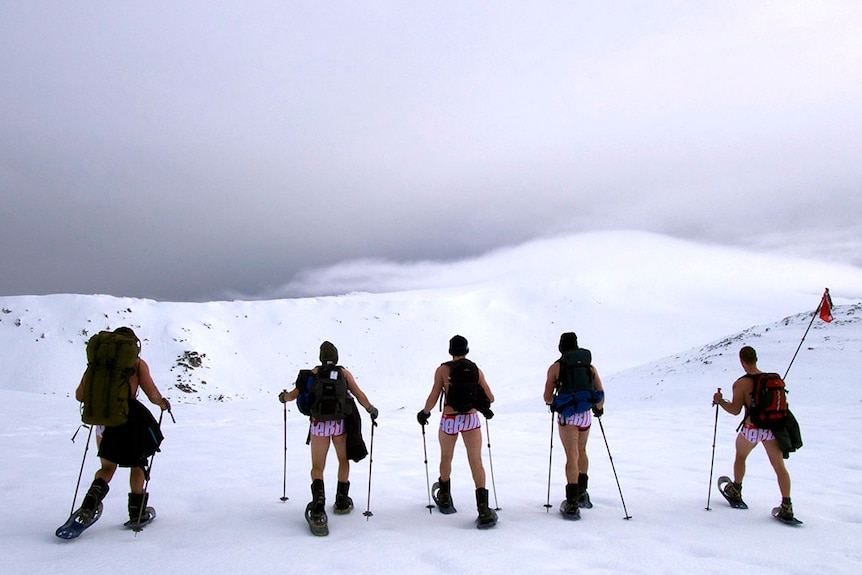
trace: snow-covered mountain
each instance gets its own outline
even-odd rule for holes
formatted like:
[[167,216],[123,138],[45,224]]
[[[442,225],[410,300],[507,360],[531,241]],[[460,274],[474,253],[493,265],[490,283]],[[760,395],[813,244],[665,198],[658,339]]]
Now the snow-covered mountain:
[[[0,473],[0,501],[7,519],[0,528],[0,552],[12,573],[50,573],[73,568],[190,573],[273,573],[287,570],[373,573],[384,570],[442,573],[563,572],[575,568],[604,573],[738,573],[756,568],[765,573],[857,573],[862,565],[862,486],[859,370],[862,358],[862,269],[694,244],[649,234],[615,231],[542,240],[461,263],[396,266],[356,262],[310,274],[303,280],[362,290],[337,296],[280,300],[183,303],[82,295],[0,297],[0,392],[3,426],[0,440],[7,462]],[[82,438],[69,442],[79,423],[77,403],[70,397],[85,366],[84,343],[96,331],[122,325],[135,328],[158,386],[173,402],[177,423],[164,422],[165,442],[154,463],[151,500],[160,512],[157,521],[137,537],[119,527],[125,511],[125,470],[112,481],[104,518],[73,545],[61,544],[52,534],[69,511],[84,448]],[[307,422],[291,406],[286,414],[274,395],[292,382],[298,369],[316,363],[319,343],[327,338],[339,347],[340,357],[381,412],[370,483],[368,459],[352,467],[355,513],[330,519],[332,534],[324,540],[309,537],[302,515],[308,493]],[[462,449],[457,451],[453,474],[456,516],[428,515],[423,439],[414,417],[430,389],[433,371],[446,357],[447,341],[455,332],[466,336],[496,395],[495,418],[486,424],[486,465],[501,523],[489,533],[473,529],[472,485]],[[727,391],[740,370],[736,352],[745,343],[757,347],[762,368],[788,374],[791,407],[802,424],[806,446],[789,460],[796,512],[807,523],[795,531],[772,521],[767,511],[779,501],[774,476],[761,449],[751,455],[746,483],[747,513],[730,509],[708,484],[715,432],[715,475],[731,473],[736,419],[721,413],[717,425],[710,397],[718,386]],[[564,522],[543,507],[549,492],[554,505],[563,497],[562,453],[541,396],[545,370],[556,357],[559,334],[572,329],[590,350],[608,391],[606,414],[590,439],[592,508],[579,523]],[[833,323],[812,319],[826,285],[836,305]],[[440,458],[433,426],[425,441],[432,481]],[[88,485],[97,464],[90,448],[82,480]],[[326,486],[334,493],[334,455],[330,455]],[[288,431],[287,466],[283,468],[283,431]],[[285,480],[289,502],[279,502]],[[367,506],[375,515],[367,519],[359,512]],[[633,520],[622,520],[624,504]]]

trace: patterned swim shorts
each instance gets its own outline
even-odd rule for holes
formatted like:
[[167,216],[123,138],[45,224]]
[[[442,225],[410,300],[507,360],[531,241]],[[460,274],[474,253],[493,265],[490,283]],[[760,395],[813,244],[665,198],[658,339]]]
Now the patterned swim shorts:
[[326,437],[339,436],[345,434],[345,429],[344,420],[322,421],[316,421],[312,419],[310,425],[310,432],[312,436],[321,437]]
[[443,414],[440,423],[440,429],[448,435],[456,435],[460,432],[470,431],[481,427],[481,421],[477,412],[472,413],[451,415],[452,414]]
[[773,432],[771,430],[759,428],[749,423],[746,423],[741,430],[740,433],[746,440],[753,444],[755,444],[763,441],[775,439]]
[[558,414],[557,419],[558,425],[563,426],[576,426],[581,431],[585,431],[591,427],[592,417],[591,409],[568,417],[563,417],[562,414]]

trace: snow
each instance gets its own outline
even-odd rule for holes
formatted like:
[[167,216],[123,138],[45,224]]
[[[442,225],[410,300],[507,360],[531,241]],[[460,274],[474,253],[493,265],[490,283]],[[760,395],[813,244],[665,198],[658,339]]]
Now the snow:
[[[378,278],[361,293],[289,300],[176,303],[94,295],[0,296],[0,446],[5,460],[0,473],[0,554],[5,573],[107,572],[218,573],[346,572],[505,573],[581,571],[595,573],[858,573],[862,567],[862,388],[857,384],[862,358],[862,269],[689,243],[650,234],[610,231],[536,241],[469,261],[402,267],[351,264],[351,273]],[[78,405],[71,396],[85,365],[84,343],[92,332],[130,324],[144,341],[143,353],[161,390],[172,401],[176,424],[165,418],[163,451],[155,457],[149,490],[159,518],[138,535],[124,529],[128,472],[121,469],[112,482],[102,519],[75,542],[62,542],[52,534],[69,513],[88,433],[79,427]],[[310,493],[307,421],[288,403],[286,475],[283,464],[285,413],[275,394],[291,385],[298,369],[315,364],[320,341],[335,342],[341,358],[381,413],[373,444],[373,458],[352,465],[353,514],[330,517],[330,537],[311,537],[302,515]],[[414,418],[429,391],[434,368],[445,359],[448,339],[457,332],[469,338],[472,358],[482,367],[497,398],[483,449],[491,501],[499,504],[499,524],[489,532],[476,530],[473,488],[463,448],[458,444],[451,482],[458,514],[429,513],[422,433]],[[802,345],[787,377],[791,407],[801,423],[805,446],[789,459],[795,511],[806,524],[790,529],[768,515],[780,499],[775,477],[761,448],[750,455],[745,484],[747,511],[732,510],[709,483],[715,432],[714,477],[731,474],[736,418],[721,412],[716,428],[712,394],[720,386],[727,393],[740,372],[737,350],[747,343],[758,349],[761,368],[784,373],[801,341]],[[563,454],[541,397],[545,370],[555,358],[559,333],[573,330],[591,351],[608,393],[602,425],[619,484],[599,425],[594,423],[589,444],[591,497],[595,505],[577,522],[564,521],[555,509],[564,495]],[[827,285],[836,305],[834,322],[810,321]],[[437,478],[436,411],[426,434],[429,480]],[[98,467],[93,444],[84,463],[82,494]],[[336,459],[331,452],[325,474],[329,501],[334,497]],[[179,367],[187,351],[201,354],[200,368]],[[549,464],[551,511],[547,512]]]

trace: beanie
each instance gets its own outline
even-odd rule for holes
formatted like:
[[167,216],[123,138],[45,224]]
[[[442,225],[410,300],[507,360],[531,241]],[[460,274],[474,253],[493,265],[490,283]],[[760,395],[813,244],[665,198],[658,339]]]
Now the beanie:
[[455,335],[450,339],[449,344],[449,354],[453,356],[463,356],[467,355],[469,351],[467,339],[459,335]]
[[566,332],[561,335],[560,340],[558,347],[559,351],[562,353],[569,351],[578,349],[578,343],[576,334],[573,332]]
[[336,348],[332,343],[328,341],[324,341],[320,346],[320,351],[319,358],[322,364],[331,363],[338,363],[338,352]]

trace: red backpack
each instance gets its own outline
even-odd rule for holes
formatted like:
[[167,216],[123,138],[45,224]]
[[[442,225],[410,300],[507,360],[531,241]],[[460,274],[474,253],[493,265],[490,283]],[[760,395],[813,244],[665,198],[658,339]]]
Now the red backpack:
[[751,404],[747,410],[747,414],[752,424],[759,428],[773,430],[783,428],[788,416],[787,392],[784,381],[777,373],[762,373],[749,376],[753,379],[754,384],[751,396]]

